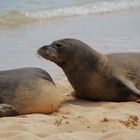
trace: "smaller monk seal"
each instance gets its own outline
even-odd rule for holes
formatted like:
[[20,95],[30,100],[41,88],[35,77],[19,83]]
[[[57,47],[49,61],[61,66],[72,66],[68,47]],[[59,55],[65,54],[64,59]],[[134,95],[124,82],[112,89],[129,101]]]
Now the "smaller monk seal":
[[47,114],[53,112],[59,107],[60,103],[60,98],[57,92],[57,89],[53,80],[49,74],[45,71],[39,68],[36,68],[30,67],[28,68],[24,68],[16,69],[12,70],[0,71],[0,117],[11,116],[17,115],[19,114],[40,113],[45,113]]
[[43,57],[55,63],[62,68],[68,79],[71,84],[75,90],[77,96],[81,98],[86,99],[97,101],[132,101],[136,100],[140,98],[140,53],[124,53],[108,54],[104,55],[96,51],[83,42],[79,40],[67,38],[55,41],[51,45],[46,45],[38,49],[38,53]]

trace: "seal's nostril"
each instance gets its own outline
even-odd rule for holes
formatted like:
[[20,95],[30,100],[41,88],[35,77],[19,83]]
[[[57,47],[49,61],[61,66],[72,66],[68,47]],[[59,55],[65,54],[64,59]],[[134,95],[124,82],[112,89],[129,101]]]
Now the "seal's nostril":
[[47,50],[48,46],[42,46],[42,47],[38,49],[38,54],[42,53],[43,52],[47,52]]
[[42,48],[40,49],[45,51],[47,48],[47,46],[43,46],[44,47],[40,47]]

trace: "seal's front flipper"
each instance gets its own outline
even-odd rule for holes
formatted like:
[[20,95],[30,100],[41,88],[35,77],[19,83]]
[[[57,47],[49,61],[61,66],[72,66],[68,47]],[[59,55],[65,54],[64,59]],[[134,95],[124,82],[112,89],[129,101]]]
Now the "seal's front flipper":
[[0,117],[6,117],[19,115],[19,114],[15,107],[11,105],[5,104],[0,104]]
[[126,90],[126,92],[131,94],[139,98],[140,98],[140,90],[138,90],[135,86],[133,82],[121,75],[122,76],[117,76],[115,77],[117,81],[117,84],[120,88],[121,89],[125,92]]

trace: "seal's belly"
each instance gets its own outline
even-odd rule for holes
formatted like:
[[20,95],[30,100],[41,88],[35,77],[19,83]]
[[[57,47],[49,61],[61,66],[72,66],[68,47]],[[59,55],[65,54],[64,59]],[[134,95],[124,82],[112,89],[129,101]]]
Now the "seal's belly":
[[97,74],[93,74],[93,75],[87,84],[84,86],[82,87],[81,85],[81,90],[80,90],[78,95],[82,98],[91,100],[96,101],[123,101],[136,100],[137,98],[132,95],[125,90],[119,87],[114,83],[116,82],[111,82],[106,79],[104,79],[101,75]]

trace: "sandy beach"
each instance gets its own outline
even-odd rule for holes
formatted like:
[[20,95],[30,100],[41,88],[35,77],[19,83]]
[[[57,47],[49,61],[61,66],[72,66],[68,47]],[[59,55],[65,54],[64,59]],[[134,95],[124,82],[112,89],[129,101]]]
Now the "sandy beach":
[[14,117],[6,117],[0,119],[0,139],[5,140],[46,140],[86,140],[84,139],[91,140],[129,140],[127,139],[139,140],[140,136],[140,104],[133,102],[124,102],[120,103],[110,102],[93,102],[77,99],[74,98],[71,94],[73,90],[67,81],[63,82],[56,85],[61,89],[60,94],[63,101],[60,108],[55,112],[51,114],[47,115],[43,114],[33,114],[25,115]]
[[[51,114],[32,114],[13,117],[6,117],[0,118],[0,140],[86,140],[132,140],[140,140],[140,103],[132,102],[93,102],[85,100],[75,99],[72,95],[73,90],[68,82],[64,73],[60,68],[53,63],[42,58],[37,55],[37,49],[46,44],[50,44],[52,41],[63,38],[76,38],[82,40],[101,53],[124,52],[140,52],[140,16],[139,0],[132,1],[126,0],[121,1],[113,0],[101,0],[101,3],[96,3],[96,0],[83,0],[77,1],[73,0],[69,1],[64,0],[60,1],[55,0],[52,2],[51,0],[29,1],[20,1],[19,6],[17,1],[14,0],[10,6],[10,1],[0,1],[0,70],[13,69],[23,67],[39,67],[47,71],[54,80],[59,90],[62,101],[60,108],[55,112]],[[7,2],[9,6],[12,9],[8,9]],[[46,2],[50,3],[47,6]],[[94,4],[98,4],[95,7]],[[105,10],[111,10],[106,12]]]

